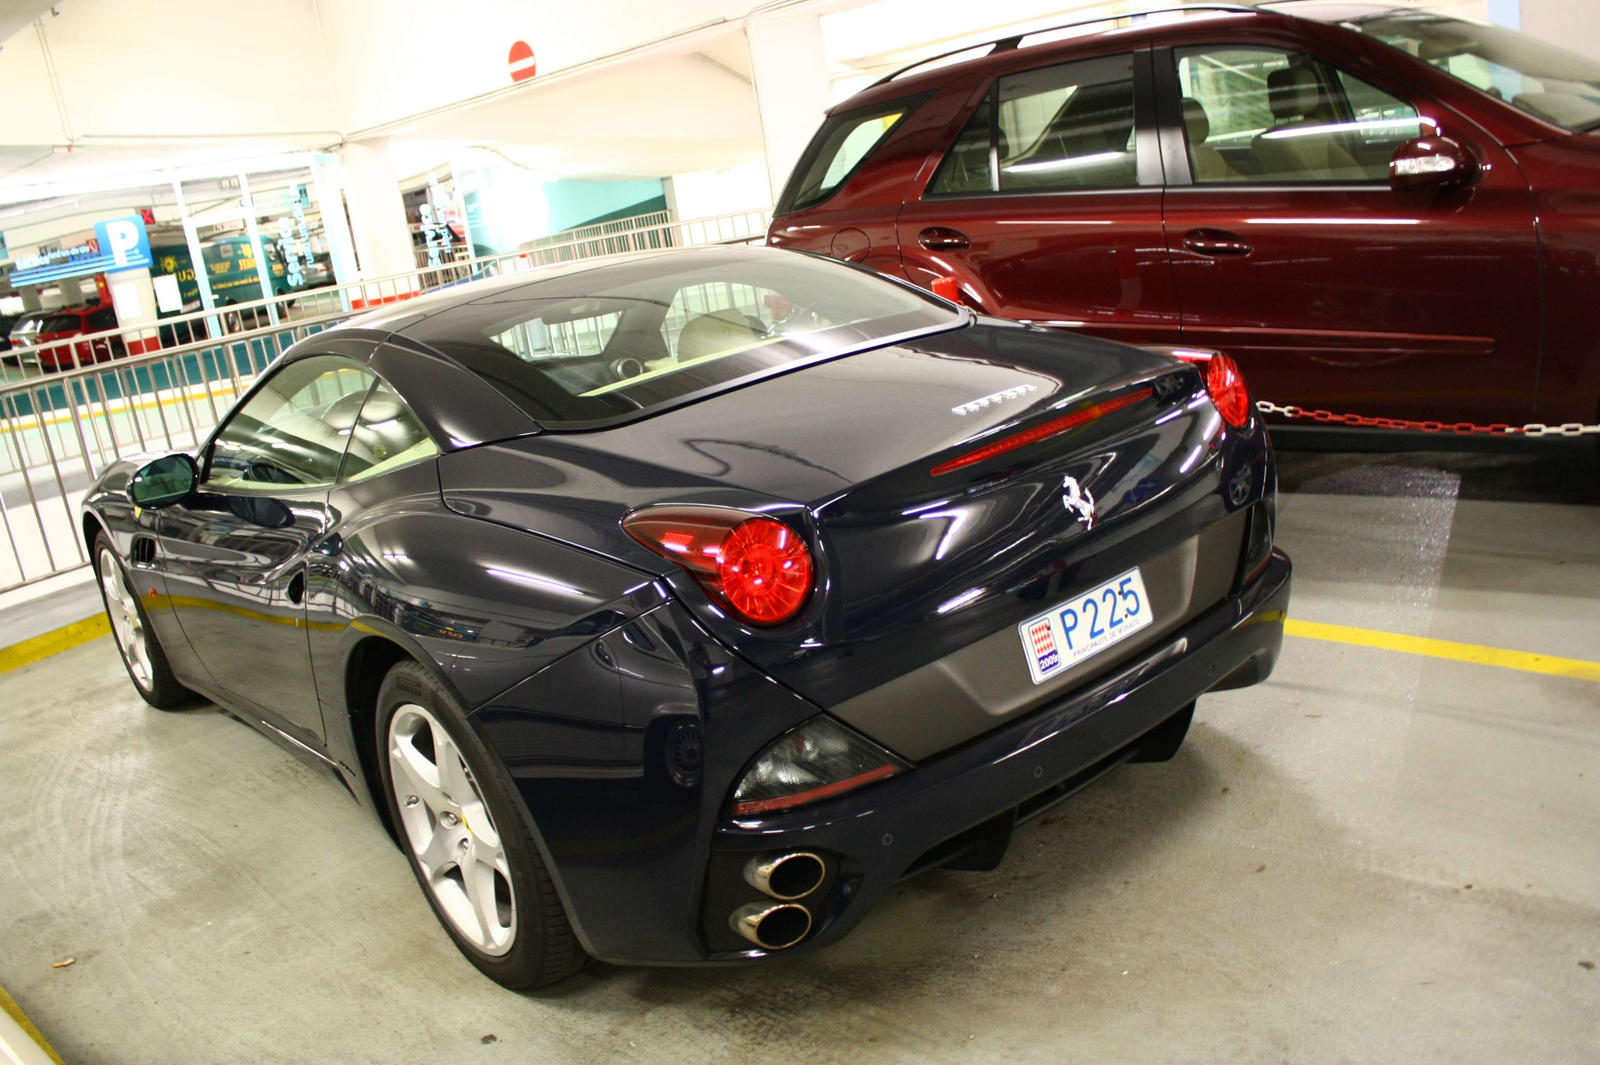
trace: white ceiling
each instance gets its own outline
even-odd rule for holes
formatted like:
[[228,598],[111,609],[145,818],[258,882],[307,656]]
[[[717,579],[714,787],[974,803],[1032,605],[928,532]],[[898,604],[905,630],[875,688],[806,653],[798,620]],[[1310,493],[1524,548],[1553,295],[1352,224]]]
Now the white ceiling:
[[14,35],[28,26],[36,16],[49,10],[56,5],[47,0],[0,0],[0,47]]

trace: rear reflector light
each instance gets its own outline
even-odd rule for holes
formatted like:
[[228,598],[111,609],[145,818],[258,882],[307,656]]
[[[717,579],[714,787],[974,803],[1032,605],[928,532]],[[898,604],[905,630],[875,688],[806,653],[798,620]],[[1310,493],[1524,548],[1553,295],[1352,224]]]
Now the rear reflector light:
[[748,768],[734,791],[731,813],[739,816],[778,811],[833,797],[898,774],[909,768],[907,763],[830,717],[820,714],[773,741]]
[[648,507],[624,518],[623,527],[635,540],[687,570],[711,595],[741,619],[754,625],[777,625],[794,617],[804,606],[813,589],[815,572],[810,552],[803,538],[786,523],[724,507]]
[[1118,397],[1096,403],[1014,434],[999,439],[958,457],[935,466],[930,472],[933,477],[979,463],[1066,432],[1150,397],[1154,391],[1147,387]]

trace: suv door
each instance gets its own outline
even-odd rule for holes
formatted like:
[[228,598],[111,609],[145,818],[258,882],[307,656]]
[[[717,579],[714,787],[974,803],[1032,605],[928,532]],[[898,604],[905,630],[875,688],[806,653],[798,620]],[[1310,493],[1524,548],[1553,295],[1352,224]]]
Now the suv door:
[[[1499,144],[1444,106],[1362,78],[1306,51],[1266,43],[1220,43],[1157,50],[1155,59],[1167,178],[1165,226],[1187,343],[1223,349],[1238,360],[1257,399],[1393,418],[1522,423],[1532,417],[1538,358],[1539,284],[1538,250],[1527,184]],[[1448,136],[1467,147],[1483,165],[1482,177],[1469,188],[1441,193],[1391,191],[1387,161],[1398,145],[1423,134]]]
[[246,707],[257,708],[304,743],[321,747],[325,731],[313,679],[307,633],[305,596],[307,555],[329,531],[327,496],[336,479],[358,414],[375,378],[362,364],[340,355],[316,355],[277,366],[220,428],[201,458],[202,481],[190,502],[161,511],[160,547],[171,605],[191,645],[217,687]]
[[1181,327],[1161,229],[1161,174],[1147,51],[1131,51],[1011,71],[994,78],[970,103],[970,114],[923,190],[902,209],[897,229],[903,267],[911,280],[926,287],[938,276],[955,275],[967,302],[991,314],[1133,342],[1176,343]]

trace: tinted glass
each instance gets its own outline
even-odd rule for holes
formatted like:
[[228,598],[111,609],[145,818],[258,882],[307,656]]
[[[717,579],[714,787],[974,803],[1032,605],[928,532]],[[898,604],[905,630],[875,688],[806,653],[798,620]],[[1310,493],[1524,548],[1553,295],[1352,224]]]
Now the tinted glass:
[[986,96],[965,125],[943,161],[929,189],[931,195],[994,192],[991,149],[992,139],[992,92]]
[[83,324],[83,319],[76,315],[56,315],[44,319],[37,330],[41,333],[74,332],[81,331]]
[[998,81],[998,132],[999,186],[1002,191],[1018,189],[1059,190],[1133,186],[1138,183],[1134,139],[1134,92],[1132,55],[1122,55],[1070,63],[1007,76]]
[[230,418],[217,437],[210,454],[203,484],[213,489],[332,485],[338,473],[348,437],[374,378],[371,373],[350,360],[334,356],[313,356],[284,365]]
[[1428,13],[1395,13],[1355,20],[1349,25],[1424,61],[1481,90],[1545,120],[1572,130],[1600,125],[1600,63],[1511,30]]
[[102,330],[115,328],[117,324],[117,319],[113,308],[107,307],[95,311],[88,315],[87,326],[89,330]]
[[804,362],[869,347],[895,336],[957,327],[966,316],[872,272],[800,253],[763,248],[735,249],[710,248],[659,255],[577,271],[446,309],[403,331],[469,368],[547,428],[582,428],[606,424],[672,405]]
[[1227,47],[1178,49],[1176,56],[1191,167],[1196,183],[1298,183],[1388,181],[1388,161],[1398,145],[1432,128],[1411,105],[1307,55],[1275,49]]
[[367,397],[351,433],[343,467],[342,481],[357,482],[432,457],[438,453],[438,448],[411,409],[389,385],[379,381]]
[[920,98],[833,116],[824,122],[799,162],[777,208],[777,213],[781,214],[810,207],[828,198],[856,169],[920,101]]

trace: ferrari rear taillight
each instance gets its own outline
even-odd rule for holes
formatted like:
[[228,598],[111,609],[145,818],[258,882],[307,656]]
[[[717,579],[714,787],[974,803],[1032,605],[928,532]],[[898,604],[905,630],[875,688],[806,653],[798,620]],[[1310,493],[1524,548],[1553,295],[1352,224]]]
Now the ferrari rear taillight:
[[1219,353],[1212,356],[1205,367],[1205,386],[1214,404],[1226,423],[1236,428],[1244,426],[1250,419],[1250,402],[1244,379],[1238,365],[1228,356]]
[[813,590],[815,574],[811,553],[803,537],[787,524],[772,518],[720,507],[649,507],[626,516],[622,526],[635,540],[685,569],[717,600],[740,619],[754,625],[776,625],[795,617],[805,605]]
[[1207,349],[1163,349],[1174,357],[1197,366],[1201,369],[1207,391],[1214,405],[1226,423],[1235,428],[1243,427],[1249,420],[1251,405],[1242,372],[1234,360],[1219,352]]

